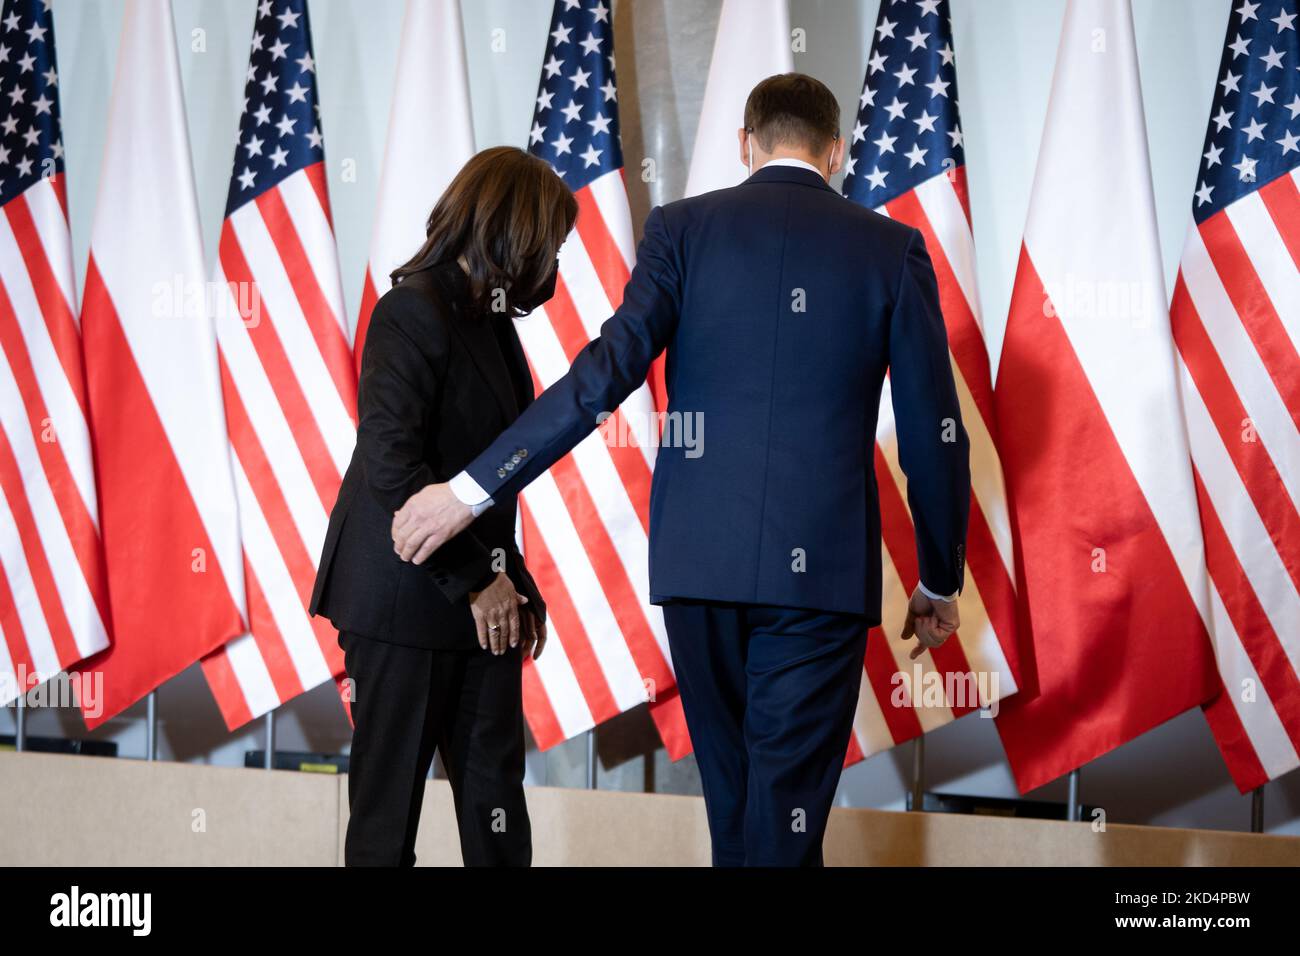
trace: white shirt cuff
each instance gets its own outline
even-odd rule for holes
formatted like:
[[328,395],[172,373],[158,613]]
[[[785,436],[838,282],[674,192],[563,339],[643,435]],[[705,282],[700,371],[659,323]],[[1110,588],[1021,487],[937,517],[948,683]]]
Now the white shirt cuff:
[[457,499],[471,508],[472,515],[476,517],[493,505],[493,501],[476,481],[465,471],[461,471],[449,481],[449,488]]
[[918,582],[918,588],[923,594],[932,600],[937,600],[949,603],[955,601],[958,596],[959,592],[955,592],[951,595],[947,596],[943,596],[931,591],[922,583]]

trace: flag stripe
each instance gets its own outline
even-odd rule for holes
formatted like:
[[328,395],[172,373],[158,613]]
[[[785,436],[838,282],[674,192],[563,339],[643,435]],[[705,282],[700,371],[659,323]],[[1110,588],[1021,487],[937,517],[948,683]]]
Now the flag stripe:
[[363,283],[361,304],[358,314],[358,320],[354,338],[353,355],[357,375],[359,376],[364,352],[364,345],[374,307],[378,300],[378,296],[373,275],[373,267],[367,269]]
[[1279,361],[1293,373],[1300,372],[1300,286],[1300,275],[1275,222],[1259,193],[1255,191],[1225,209],[1222,216],[1212,218],[1201,226],[1213,229],[1213,224],[1225,216],[1230,222],[1240,243],[1240,251],[1252,264],[1255,280],[1275,315],[1287,342],[1278,342]]
[[[246,277],[261,310],[253,322],[244,324],[258,329],[270,324],[283,347],[282,374],[293,374],[298,388],[309,402],[308,412],[313,416],[328,456],[319,466],[328,474],[339,475],[346,467],[350,456],[356,424],[354,412],[355,385],[351,395],[341,395],[334,383],[341,373],[351,377],[351,357],[320,352],[312,326],[323,321],[310,319],[303,305],[318,306],[300,300],[293,283],[304,281],[294,277],[292,270],[309,267],[304,263],[290,264],[283,256],[275,238],[251,203],[230,217],[239,250],[248,262],[240,281]],[[342,373],[336,367],[347,360]],[[334,296],[342,296],[336,286]]]
[[[586,543],[594,538],[586,533],[591,521],[578,524],[559,487],[560,477],[553,466],[550,474],[542,476],[530,485],[526,498],[532,516],[566,583],[570,597],[583,625],[582,632],[591,643],[594,661],[621,711],[643,700],[642,669],[619,628],[619,616],[613,608],[613,598],[605,592]],[[588,667],[586,654],[569,657],[585,693],[595,675],[583,675],[584,667]],[[598,715],[589,697],[584,707]]]
[[[299,378],[295,374],[287,352],[267,307],[262,305],[263,311],[257,323],[248,329],[248,334],[275,395],[277,406],[284,415],[322,506],[328,508],[332,506],[341,479]],[[252,287],[256,285],[233,228],[223,228],[220,251],[221,266],[227,281]]]
[[[1300,665],[1300,633],[1291,625],[1300,615],[1300,596],[1278,552],[1268,546],[1268,536],[1260,516],[1243,486],[1242,479],[1211,418],[1211,412],[1194,388],[1188,387],[1184,398],[1193,458],[1199,483],[1198,500],[1203,508],[1210,504],[1216,511],[1212,518],[1202,517],[1202,522],[1230,540],[1237,561],[1244,570],[1269,627],[1278,636],[1292,662]],[[1226,652],[1223,648],[1235,646],[1241,652],[1241,634],[1236,634],[1235,645],[1216,640],[1220,660]],[[1189,384],[1190,374],[1184,365],[1184,382]]]
[[[986,431],[990,434],[997,434],[993,426],[992,393],[987,354],[982,333],[969,303],[973,301],[962,287],[948,259],[947,251],[932,227],[917,192],[908,192],[887,204],[891,217],[907,223],[921,231],[937,278],[941,309],[948,334],[948,344],[957,369],[971,394]],[[946,177],[940,176],[938,180],[946,182]]]
[[[615,175],[598,176],[583,190],[589,191],[598,209],[607,233],[622,257],[624,273],[629,275],[635,263],[635,254],[631,211],[625,181],[625,171],[620,168]],[[617,301],[621,302],[622,288],[619,287]]]
[[352,372],[352,352],[342,314],[332,303],[341,303],[336,248],[329,220],[328,202],[323,195],[307,187],[308,169],[257,197],[257,208],[274,245],[286,277],[316,346],[314,350],[301,349],[305,355],[319,356],[344,406],[349,409],[355,408],[357,383]]
[[579,213],[576,228],[582,249],[587,255],[606,297],[610,312],[622,303],[624,287],[630,278],[630,270],[619,248],[604,221],[601,209],[590,187],[579,190],[574,194],[579,206]]
[[[9,441],[21,443],[19,475],[26,476],[27,494],[38,494],[44,505],[41,537],[47,548],[59,548],[55,567],[65,580],[61,589],[76,609],[76,631],[88,654],[108,643],[102,622],[107,620],[107,599],[100,576],[98,532],[95,519],[81,494],[61,442],[62,432],[48,427],[52,417],[20,331],[7,292],[13,286],[7,281],[0,283],[0,351],[4,359],[0,384],[6,400],[0,419],[10,434]],[[19,408],[25,410],[25,419],[17,414]],[[61,658],[68,664],[76,658]],[[70,449],[78,452],[74,441]]]
[[1288,251],[1293,268],[1300,269],[1300,192],[1295,178],[1298,172],[1294,172],[1290,175],[1281,177],[1262,187],[1258,195],[1266,207],[1281,240]]
[[1280,556],[1295,586],[1300,589],[1300,516],[1265,446],[1259,442],[1243,441],[1248,415],[1240,403],[1232,383],[1207,336],[1183,283],[1179,281],[1175,287],[1173,328],[1175,340],[1202,399],[1246,490],[1258,511],[1266,532]]
[[[883,539],[906,593],[913,591],[919,581],[919,569],[916,556],[914,528],[901,490],[893,481],[889,463],[883,450],[877,444],[875,457],[878,480]],[[940,647],[931,649],[930,654],[938,671],[947,674],[968,674],[970,667],[958,634]],[[948,701],[954,719],[970,711],[970,707],[955,707]],[[890,480],[878,479],[882,475],[889,476]]]
[[[44,626],[53,654],[42,662],[39,669],[43,675],[58,669],[58,663],[78,660],[81,656],[60,596],[42,539],[39,523],[22,481],[22,471],[5,429],[0,431],[0,490],[7,505],[12,529],[21,543],[18,553],[24,555],[30,591],[39,603]],[[35,620],[31,620],[25,629],[29,637],[37,626]],[[32,649],[39,653],[44,642],[39,640]]]
[[593,560],[593,568],[604,592],[608,598],[617,623],[637,664],[640,676],[653,678],[665,684],[671,683],[671,669],[645,617],[643,606],[625,571],[614,542],[602,523],[589,517],[598,514],[598,506],[582,477],[571,453],[552,466],[557,488],[576,526],[581,529],[583,543]]
[[[545,305],[546,325],[533,325],[531,319],[521,320],[518,326],[523,344],[533,367],[535,380],[544,388],[562,377],[575,357],[586,345],[588,340],[561,274],[557,282],[556,296]],[[644,533],[648,534],[651,474],[640,448],[608,443],[607,452],[617,471],[623,490],[612,488],[601,489],[602,494],[625,498],[632,504]],[[620,407],[614,411],[604,426],[618,436],[635,432]],[[550,348],[547,333],[553,331],[555,342],[563,351],[563,356]]]
[[[526,671],[544,667],[552,671],[562,670],[562,676],[551,672],[544,680],[540,670],[533,673],[536,697],[527,712],[535,739],[544,750],[579,732],[580,725],[591,726],[618,713],[620,709],[606,680],[597,656],[556,562],[527,504],[520,505],[524,544],[533,576],[547,603],[548,631],[555,646],[545,649],[542,659],[529,666]],[[550,660],[556,650],[563,659],[562,667]],[[553,689],[564,685],[568,692],[552,696]],[[562,717],[552,700],[560,706],[571,708]]]
[[[1198,324],[1242,405],[1253,429],[1267,448],[1291,495],[1300,495],[1300,433],[1279,392],[1275,389],[1210,260],[1199,230],[1194,228],[1189,231],[1179,277],[1186,287],[1186,296],[1181,295],[1176,287],[1171,319],[1176,344],[1198,362],[1207,349],[1204,343],[1196,347],[1196,329],[1182,326]],[[1231,423],[1245,429],[1248,422],[1238,417]]]
[[245,531],[245,552],[247,561],[255,565],[275,566],[284,577],[284,587],[276,592],[288,599],[296,595],[294,614],[285,613],[286,625],[291,618],[307,633],[314,633],[321,652],[327,655],[332,652],[336,634],[325,619],[307,617],[304,612],[309,604],[316,574],[316,563],[294,521],[283,487],[277,480],[238,391],[231,382],[224,360],[222,364],[223,380],[228,386],[226,403],[228,424],[233,448],[237,457],[237,488],[241,485],[248,491],[240,500],[254,506],[244,509],[253,526],[252,531],[262,542],[262,548],[254,547],[249,531]]
[[1227,215],[1219,215],[1201,224],[1200,228],[1207,250],[1230,300],[1253,343],[1275,387],[1282,396],[1296,426],[1300,429],[1300,357],[1255,269],[1252,261],[1242,246],[1240,234]]
[[[0,706],[6,706],[27,690],[27,684],[19,679],[25,675],[29,681],[34,674],[37,680],[43,679],[45,672],[33,661],[32,648],[28,643],[4,563],[12,521],[0,522],[0,673],[11,675],[13,679],[0,688]],[[10,516],[4,497],[0,494],[0,516],[8,520]],[[44,648],[50,648],[47,641]]]
[[[1294,747],[1300,748],[1300,678],[1295,670],[1296,662],[1288,660],[1245,571],[1237,559],[1231,543],[1212,506],[1204,509],[1203,525],[1206,537],[1206,554],[1210,573],[1236,631],[1260,678],[1264,692],[1277,713]],[[1203,503],[1208,504],[1206,490],[1197,475],[1197,493]]]
[[[27,280],[63,372],[63,380],[77,402],[80,417],[82,421],[87,413],[80,350],[80,334],[62,284],[51,263],[27,200],[29,194],[24,194],[4,205],[4,215],[25,270]],[[13,247],[4,249],[4,284],[11,288],[17,277],[12,271]]]
[[202,668],[204,676],[217,702],[228,731],[232,732],[254,718],[246,701],[244,687],[236,676],[228,654],[222,653],[213,653],[202,659]]

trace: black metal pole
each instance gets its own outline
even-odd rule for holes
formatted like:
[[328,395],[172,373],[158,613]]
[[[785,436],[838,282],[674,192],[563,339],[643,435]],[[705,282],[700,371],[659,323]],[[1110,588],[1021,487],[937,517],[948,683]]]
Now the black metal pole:
[[1082,809],[1080,795],[1080,768],[1076,768],[1070,772],[1068,779],[1067,820],[1082,821]]
[[923,734],[913,739],[912,768],[911,809],[915,811],[923,810],[924,778],[925,735]]

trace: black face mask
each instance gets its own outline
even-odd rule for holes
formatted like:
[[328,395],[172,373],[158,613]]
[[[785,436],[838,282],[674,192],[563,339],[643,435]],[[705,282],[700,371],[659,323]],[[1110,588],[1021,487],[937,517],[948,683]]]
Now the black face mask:
[[542,306],[554,296],[557,284],[559,267],[558,257],[547,279],[533,296],[526,301],[517,302],[515,306],[523,314],[527,314]]

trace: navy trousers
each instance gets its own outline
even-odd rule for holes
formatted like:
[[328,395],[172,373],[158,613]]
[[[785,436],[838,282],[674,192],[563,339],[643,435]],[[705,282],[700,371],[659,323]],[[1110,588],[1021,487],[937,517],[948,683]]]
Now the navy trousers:
[[675,601],[662,607],[684,711],[702,780],[715,866],[821,866],[822,840],[846,752],[859,693],[868,625],[864,616],[768,606]]

